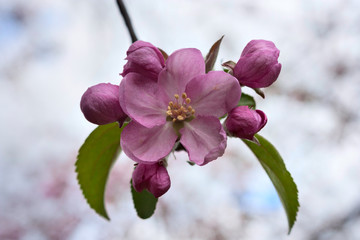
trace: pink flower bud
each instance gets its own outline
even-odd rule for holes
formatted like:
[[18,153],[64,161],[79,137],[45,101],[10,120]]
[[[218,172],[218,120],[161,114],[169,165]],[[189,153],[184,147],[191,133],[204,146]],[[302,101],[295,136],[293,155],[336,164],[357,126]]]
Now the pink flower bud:
[[142,190],[146,189],[150,192],[157,198],[161,196],[167,192],[171,185],[170,178],[166,169],[163,165],[158,162],[154,164],[143,164],[141,163],[137,165],[133,173],[132,178],[133,187],[137,192],[141,192]]
[[240,84],[253,88],[261,88],[270,86],[278,77],[280,73],[281,69],[281,65],[278,61],[280,51],[276,47],[273,42],[264,40],[253,40],[248,43],[244,49],[238,62],[233,70],[234,76],[238,79]]
[[91,87],[86,90],[81,99],[80,106],[83,113],[86,119],[90,122],[95,124],[102,125],[118,121],[121,125],[127,116],[123,111],[120,106],[119,99],[119,86],[108,83],[102,83]]
[[122,73],[121,74],[124,78],[129,72],[134,72],[145,76],[149,78],[149,77],[155,81],[157,81],[159,72],[164,68],[165,64],[164,58],[160,50],[150,43],[142,41],[137,41],[131,45],[128,50],[126,60],[129,60],[125,65]]
[[234,136],[245,139],[252,140],[254,139],[254,135],[258,132],[265,126],[267,122],[267,118],[264,112],[257,110],[253,110],[248,108],[248,106],[239,106],[231,110],[225,122],[226,127],[229,133]]

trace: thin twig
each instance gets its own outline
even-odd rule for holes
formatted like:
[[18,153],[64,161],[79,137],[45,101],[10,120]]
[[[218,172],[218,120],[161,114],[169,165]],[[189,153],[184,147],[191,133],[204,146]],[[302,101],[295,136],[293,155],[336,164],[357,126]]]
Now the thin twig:
[[134,42],[138,40],[134,31],[130,18],[128,14],[125,6],[122,0],[116,0],[117,4],[121,14],[122,15],[125,22],[126,26],[128,29],[129,33],[131,37],[132,42]]

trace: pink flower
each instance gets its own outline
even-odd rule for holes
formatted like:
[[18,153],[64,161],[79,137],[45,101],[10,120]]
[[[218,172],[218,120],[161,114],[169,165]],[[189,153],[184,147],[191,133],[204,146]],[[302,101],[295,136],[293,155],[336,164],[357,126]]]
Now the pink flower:
[[150,43],[142,41],[137,41],[131,45],[127,52],[127,56],[126,60],[128,60],[124,67],[122,75],[124,78],[128,73],[133,72],[146,76],[146,78],[150,79],[157,82],[158,75],[165,65],[165,62],[162,53],[154,46]]
[[270,86],[278,77],[280,73],[281,69],[281,65],[278,61],[280,51],[276,47],[273,42],[264,40],[253,40],[248,43],[244,49],[238,62],[233,70],[234,76],[239,80],[240,84],[253,88],[261,88]]
[[170,55],[165,64],[165,68],[160,72],[157,82],[150,80],[153,76],[152,71],[148,76],[135,70],[127,74],[122,81],[120,87],[120,103],[123,110],[132,120],[124,129],[121,136],[121,145],[124,152],[136,162],[146,164],[155,163],[169,154],[178,140],[183,145],[189,154],[189,160],[199,165],[204,165],[222,155],[226,147],[226,134],[220,122],[219,118],[236,106],[240,98],[241,89],[237,79],[222,71],[211,71],[205,75],[205,63],[200,51],[196,49],[181,49]]
[[171,185],[170,178],[166,169],[160,162],[159,163],[149,164],[138,164],[133,172],[132,181],[134,189],[138,192],[140,192],[145,189],[146,189],[150,192],[157,198],[161,196],[167,192]]
[[267,118],[264,112],[257,110],[253,110],[248,108],[248,106],[240,106],[233,109],[229,114],[225,122],[226,127],[229,133],[234,136],[241,138],[250,140],[254,140],[254,135],[258,132],[265,126],[267,122]]
[[83,113],[85,117],[89,122],[100,125],[106,124],[118,121],[121,125],[127,116],[123,111],[120,105],[118,100],[119,92],[119,86],[108,83],[103,83],[96,85],[89,88],[87,90],[83,95],[81,99],[80,106]]

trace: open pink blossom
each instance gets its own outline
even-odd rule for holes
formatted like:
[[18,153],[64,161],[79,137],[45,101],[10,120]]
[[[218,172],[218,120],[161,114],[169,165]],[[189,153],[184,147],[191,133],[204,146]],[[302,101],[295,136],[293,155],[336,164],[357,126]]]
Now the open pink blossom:
[[246,46],[243,51],[239,60],[236,64],[233,70],[234,76],[239,80],[240,84],[253,88],[261,88],[270,86],[274,82],[275,82],[279,75],[281,70],[281,65],[278,61],[280,51],[278,50],[273,42],[264,40],[251,40]]
[[143,163],[155,163],[169,154],[178,140],[185,148],[189,155],[189,160],[199,165],[203,165],[223,155],[226,145],[226,134],[220,122],[219,118],[236,106],[240,98],[241,88],[236,78],[222,71],[211,71],[205,75],[205,63],[200,51],[196,49],[181,49],[170,55],[165,64],[165,68],[160,73],[157,82],[148,81],[153,75],[146,76],[135,72],[128,73],[121,82],[120,89],[120,103],[123,110],[132,120],[124,129],[121,136],[121,146],[125,153],[136,162]]
[[267,122],[267,118],[264,112],[260,110],[253,110],[246,106],[240,106],[233,109],[229,114],[225,122],[226,127],[229,133],[234,136],[241,138],[250,140],[254,140],[254,135],[258,132],[265,126]]
[[157,81],[158,75],[164,67],[165,63],[163,56],[159,49],[154,46],[150,43],[142,41],[137,41],[131,45],[127,52],[126,60],[128,60],[124,67],[123,71],[121,74],[124,78],[129,72],[134,72],[145,76],[149,79],[154,80],[152,81]]
[[119,86],[108,83],[102,83],[91,87],[86,90],[81,99],[80,106],[83,113],[86,119],[91,122],[95,124],[101,125],[115,122],[118,121],[121,125],[128,116],[123,112],[118,100],[119,92]]
[[134,189],[138,192],[141,192],[142,190],[146,189],[150,192],[157,198],[161,196],[166,193],[169,189],[171,184],[170,178],[166,169],[160,162],[159,163],[147,164],[138,164],[135,169],[132,176],[132,181]]

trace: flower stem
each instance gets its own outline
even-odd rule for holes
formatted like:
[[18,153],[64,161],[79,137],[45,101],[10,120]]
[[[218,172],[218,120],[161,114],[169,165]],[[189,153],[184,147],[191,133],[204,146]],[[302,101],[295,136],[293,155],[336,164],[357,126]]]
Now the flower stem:
[[122,0],[116,0],[118,7],[128,29],[129,33],[131,37],[132,42],[134,42],[138,40],[137,38],[134,30],[129,16],[125,6]]

